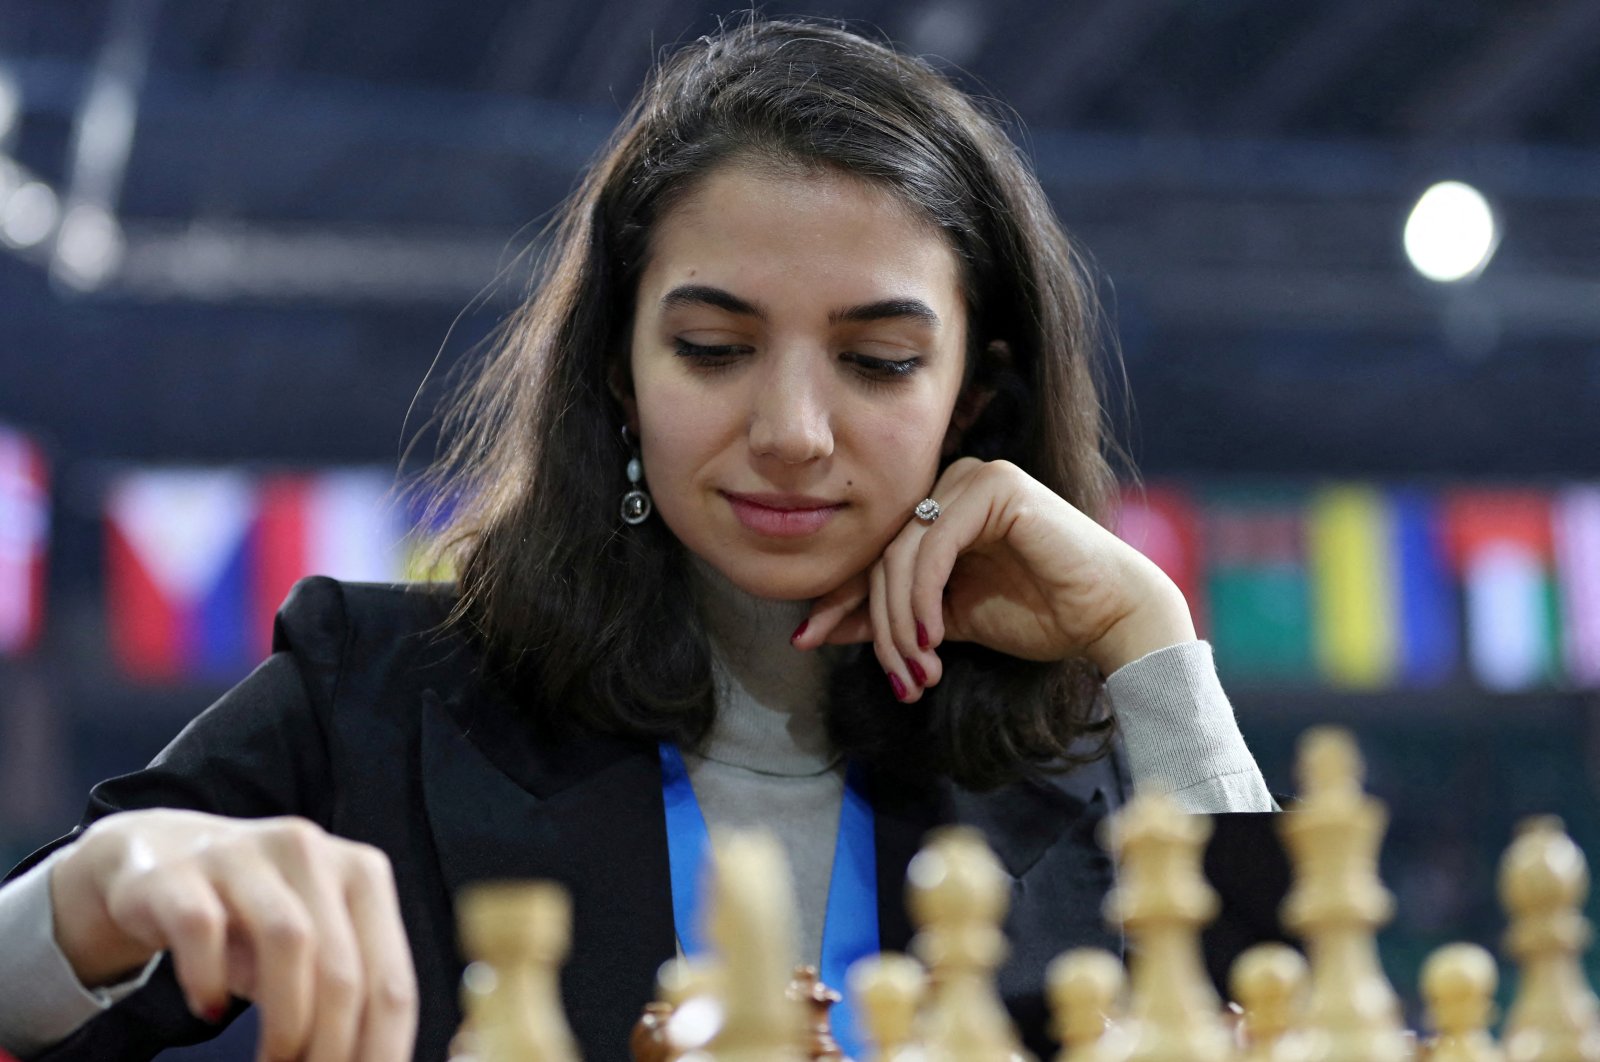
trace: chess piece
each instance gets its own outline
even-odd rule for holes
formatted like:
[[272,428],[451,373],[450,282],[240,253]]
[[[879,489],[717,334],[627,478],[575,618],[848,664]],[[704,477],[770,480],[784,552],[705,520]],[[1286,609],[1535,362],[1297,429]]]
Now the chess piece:
[[708,957],[692,959],[680,956],[663,963],[657,975],[657,997],[670,1011],[663,1024],[662,1039],[666,1046],[668,1062],[681,1056],[704,1050],[721,1027],[724,1011],[719,992],[720,974],[716,962]]
[[1306,960],[1294,949],[1282,944],[1262,944],[1251,948],[1237,958],[1230,972],[1230,992],[1243,1008],[1244,1047],[1241,1062],[1295,1062],[1304,1055],[1304,1042],[1298,1031],[1304,1008],[1307,977]]
[[1315,728],[1302,737],[1298,764],[1302,798],[1298,809],[1281,817],[1280,828],[1293,865],[1293,885],[1283,907],[1283,923],[1305,941],[1310,958],[1311,988],[1306,1024],[1307,1062],[1407,1062],[1413,1052],[1401,1029],[1399,1003],[1379,963],[1375,941],[1376,929],[1390,919],[1394,900],[1377,876],[1377,854],[1388,819],[1382,804],[1361,791],[1363,764],[1350,734],[1333,728]]
[[722,835],[714,844],[715,886],[708,933],[721,958],[722,1023],[705,1051],[716,1062],[804,1062],[805,1011],[786,994],[794,964],[793,904],[790,880],[782,851],[776,839],[761,832],[733,832]]
[[1139,794],[1111,820],[1108,840],[1121,868],[1117,886],[1107,900],[1107,917],[1123,925],[1129,939],[1132,990],[1127,1019],[1127,1058],[1132,1062],[1225,1062],[1231,1055],[1231,1042],[1220,1015],[1221,1005],[1202,966],[1199,929],[1217,913],[1218,899],[1201,874],[1201,855],[1212,828],[1206,816],[1184,814],[1168,796],[1154,792]]
[[1520,968],[1520,983],[1504,1024],[1503,1046],[1509,1062],[1590,1062],[1600,1058],[1600,1005],[1584,976],[1580,960],[1591,939],[1591,926],[1581,913],[1590,882],[1584,855],[1565,833],[1560,820],[1548,815],[1526,821],[1500,863],[1499,890],[1510,921],[1504,945]]
[[806,1046],[806,1054],[810,1062],[851,1062],[843,1053],[832,1034],[830,1016],[831,1007],[842,999],[840,993],[821,982],[816,966],[802,965],[795,968],[787,992],[789,998],[803,1007],[807,1017],[808,1040]]
[[979,832],[967,827],[946,827],[934,832],[908,868],[910,911],[919,930],[911,946],[930,972],[934,987],[924,1020],[923,1050],[932,1062],[1007,1062],[1025,1055],[992,981],[1007,948],[1000,926],[1009,902],[1010,881]]
[[1438,1033],[1428,1046],[1428,1062],[1504,1062],[1504,1056],[1489,1034],[1488,1027],[1495,1015],[1493,999],[1498,982],[1494,959],[1482,948],[1472,944],[1459,943],[1444,946],[1432,953],[1424,964],[1421,975],[1421,991],[1426,1003],[1429,1023]]
[[1047,986],[1054,1036],[1063,1045],[1055,1062],[1118,1062],[1126,1056],[1126,1038],[1120,1026],[1126,983],[1126,975],[1121,961],[1104,949],[1080,948],[1064,953],[1053,960],[1047,969]]
[[847,972],[848,988],[856,1002],[856,1009],[868,1039],[875,1047],[870,1062],[913,1062],[922,1058],[919,1045],[914,1040],[916,1018],[926,992],[926,971],[915,959],[896,953],[882,953],[858,960]]
[[558,969],[570,946],[571,906],[566,892],[555,884],[483,883],[462,891],[459,901],[460,934],[464,951],[472,961],[463,978],[471,1045],[477,1062],[577,1062],[578,1052],[559,999]]
[[673,1012],[673,1004],[657,1000],[646,1003],[630,1035],[629,1045],[632,1062],[669,1062],[675,1053],[667,1037],[667,1024]]

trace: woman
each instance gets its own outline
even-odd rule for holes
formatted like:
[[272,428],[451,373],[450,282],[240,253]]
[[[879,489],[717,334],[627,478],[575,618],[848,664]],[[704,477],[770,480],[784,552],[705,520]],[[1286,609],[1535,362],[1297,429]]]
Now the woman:
[[[829,967],[860,951],[903,946],[909,930],[898,903],[906,862],[927,826],[956,819],[980,823],[1023,889],[1011,924],[1018,948],[1001,986],[1034,1035],[1042,963],[1067,944],[1107,941],[1098,904],[1110,877],[1092,830],[1122,786],[1105,759],[1104,699],[1117,713],[1136,785],[1160,774],[1193,811],[1272,809],[1175,585],[1101,526],[1113,485],[1095,378],[1093,297],[1037,183],[997,125],[926,65],[829,26],[756,21],[688,45],[660,69],[559,219],[546,272],[457,412],[443,479],[477,501],[455,521],[460,577],[450,593],[304,582],[280,612],[274,656],[192,724],[148,770],[98,786],[84,828],[34,857],[0,899],[8,940],[32,935],[37,1001],[0,1008],[0,1041],[48,1058],[133,1057],[207,1034],[247,998],[260,1005],[264,1057],[396,1058],[439,1058],[456,1021],[452,892],[478,877],[556,877],[575,894],[575,945],[563,988],[587,1058],[618,1058],[656,965],[694,937],[681,906],[696,824],[763,824],[779,833],[795,870],[802,954]],[[838,939],[846,903],[860,916],[854,941]]]

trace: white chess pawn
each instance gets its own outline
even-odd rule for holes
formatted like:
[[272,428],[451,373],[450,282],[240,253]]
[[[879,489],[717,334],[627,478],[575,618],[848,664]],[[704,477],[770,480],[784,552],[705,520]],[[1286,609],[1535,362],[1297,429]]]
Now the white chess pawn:
[[919,1010],[926,996],[927,975],[921,964],[908,956],[895,953],[882,953],[857,960],[847,972],[847,985],[874,1052],[865,1062],[911,1062],[923,1056],[915,1039],[915,1028]]
[[570,947],[571,905],[566,890],[549,882],[479,884],[463,891],[458,903],[462,947],[472,961],[462,979],[471,1041],[477,1062],[578,1062],[578,1051],[561,1005],[558,973]]
[[1299,1028],[1304,1015],[1308,971],[1305,959],[1296,951],[1286,945],[1269,943],[1253,946],[1236,959],[1230,972],[1229,986],[1233,997],[1243,1008],[1244,1051],[1241,1062],[1294,1062],[1305,1054],[1305,1044]]
[[1494,959],[1482,948],[1466,942],[1443,946],[1433,952],[1424,964],[1421,975],[1421,990],[1426,1003],[1429,1023],[1437,1032],[1428,1049],[1429,1062],[1503,1062],[1504,1056],[1489,1034],[1488,1027],[1495,1016],[1494,995],[1498,980]]
[[1055,1062],[1121,1062],[1127,1055],[1127,1037],[1118,1024],[1122,1017],[1127,978],[1121,960],[1103,949],[1079,948],[1064,953],[1053,960],[1047,969],[1047,986],[1055,1036],[1062,1045]]

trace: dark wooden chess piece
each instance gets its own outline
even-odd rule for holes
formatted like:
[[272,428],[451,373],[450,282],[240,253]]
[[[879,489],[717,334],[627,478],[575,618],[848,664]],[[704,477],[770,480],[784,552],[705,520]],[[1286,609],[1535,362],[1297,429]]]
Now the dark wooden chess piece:
[[842,998],[839,992],[822,983],[816,968],[808,964],[796,968],[787,992],[789,998],[806,1004],[809,1010],[807,1054],[811,1062],[852,1062],[842,1052],[831,1032],[830,1009]]
[[672,1053],[667,1036],[667,1023],[675,1008],[669,1003],[656,1001],[647,1003],[633,1029],[629,1044],[633,1062],[668,1062]]

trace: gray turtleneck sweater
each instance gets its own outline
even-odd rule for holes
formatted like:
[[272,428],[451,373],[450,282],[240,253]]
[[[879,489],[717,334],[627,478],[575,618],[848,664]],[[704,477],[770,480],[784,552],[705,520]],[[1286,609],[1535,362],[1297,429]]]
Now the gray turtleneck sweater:
[[[861,647],[828,647],[805,654],[792,648],[789,637],[809,610],[809,602],[771,602],[745,594],[707,565],[697,564],[697,598],[712,641],[718,713],[701,754],[685,756],[691,782],[710,829],[761,826],[776,834],[786,851],[796,887],[798,952],[807,962],[818,963],[844,780],[844,764],[827,739],[821,707],[829,671],[845,654],[863,651]],[[1209,644],[1196,641],[1161,649],[1123,667],[1106,679],[1105,690],[1121,729],[1135,789],[1159,783],[1170,789],[1185,810],[1201,813],[1276,809],[1215,674]],[[47,878],[55,855],[0,892],[0,995],[8,1000],[7,1013],[0,1014],[0,1046],[25,1057],[61,1040],[86,1021],[142,985],[155,965],[154,959],[141,976],[114,988],[88,991],[79,984],[55,943]]]

